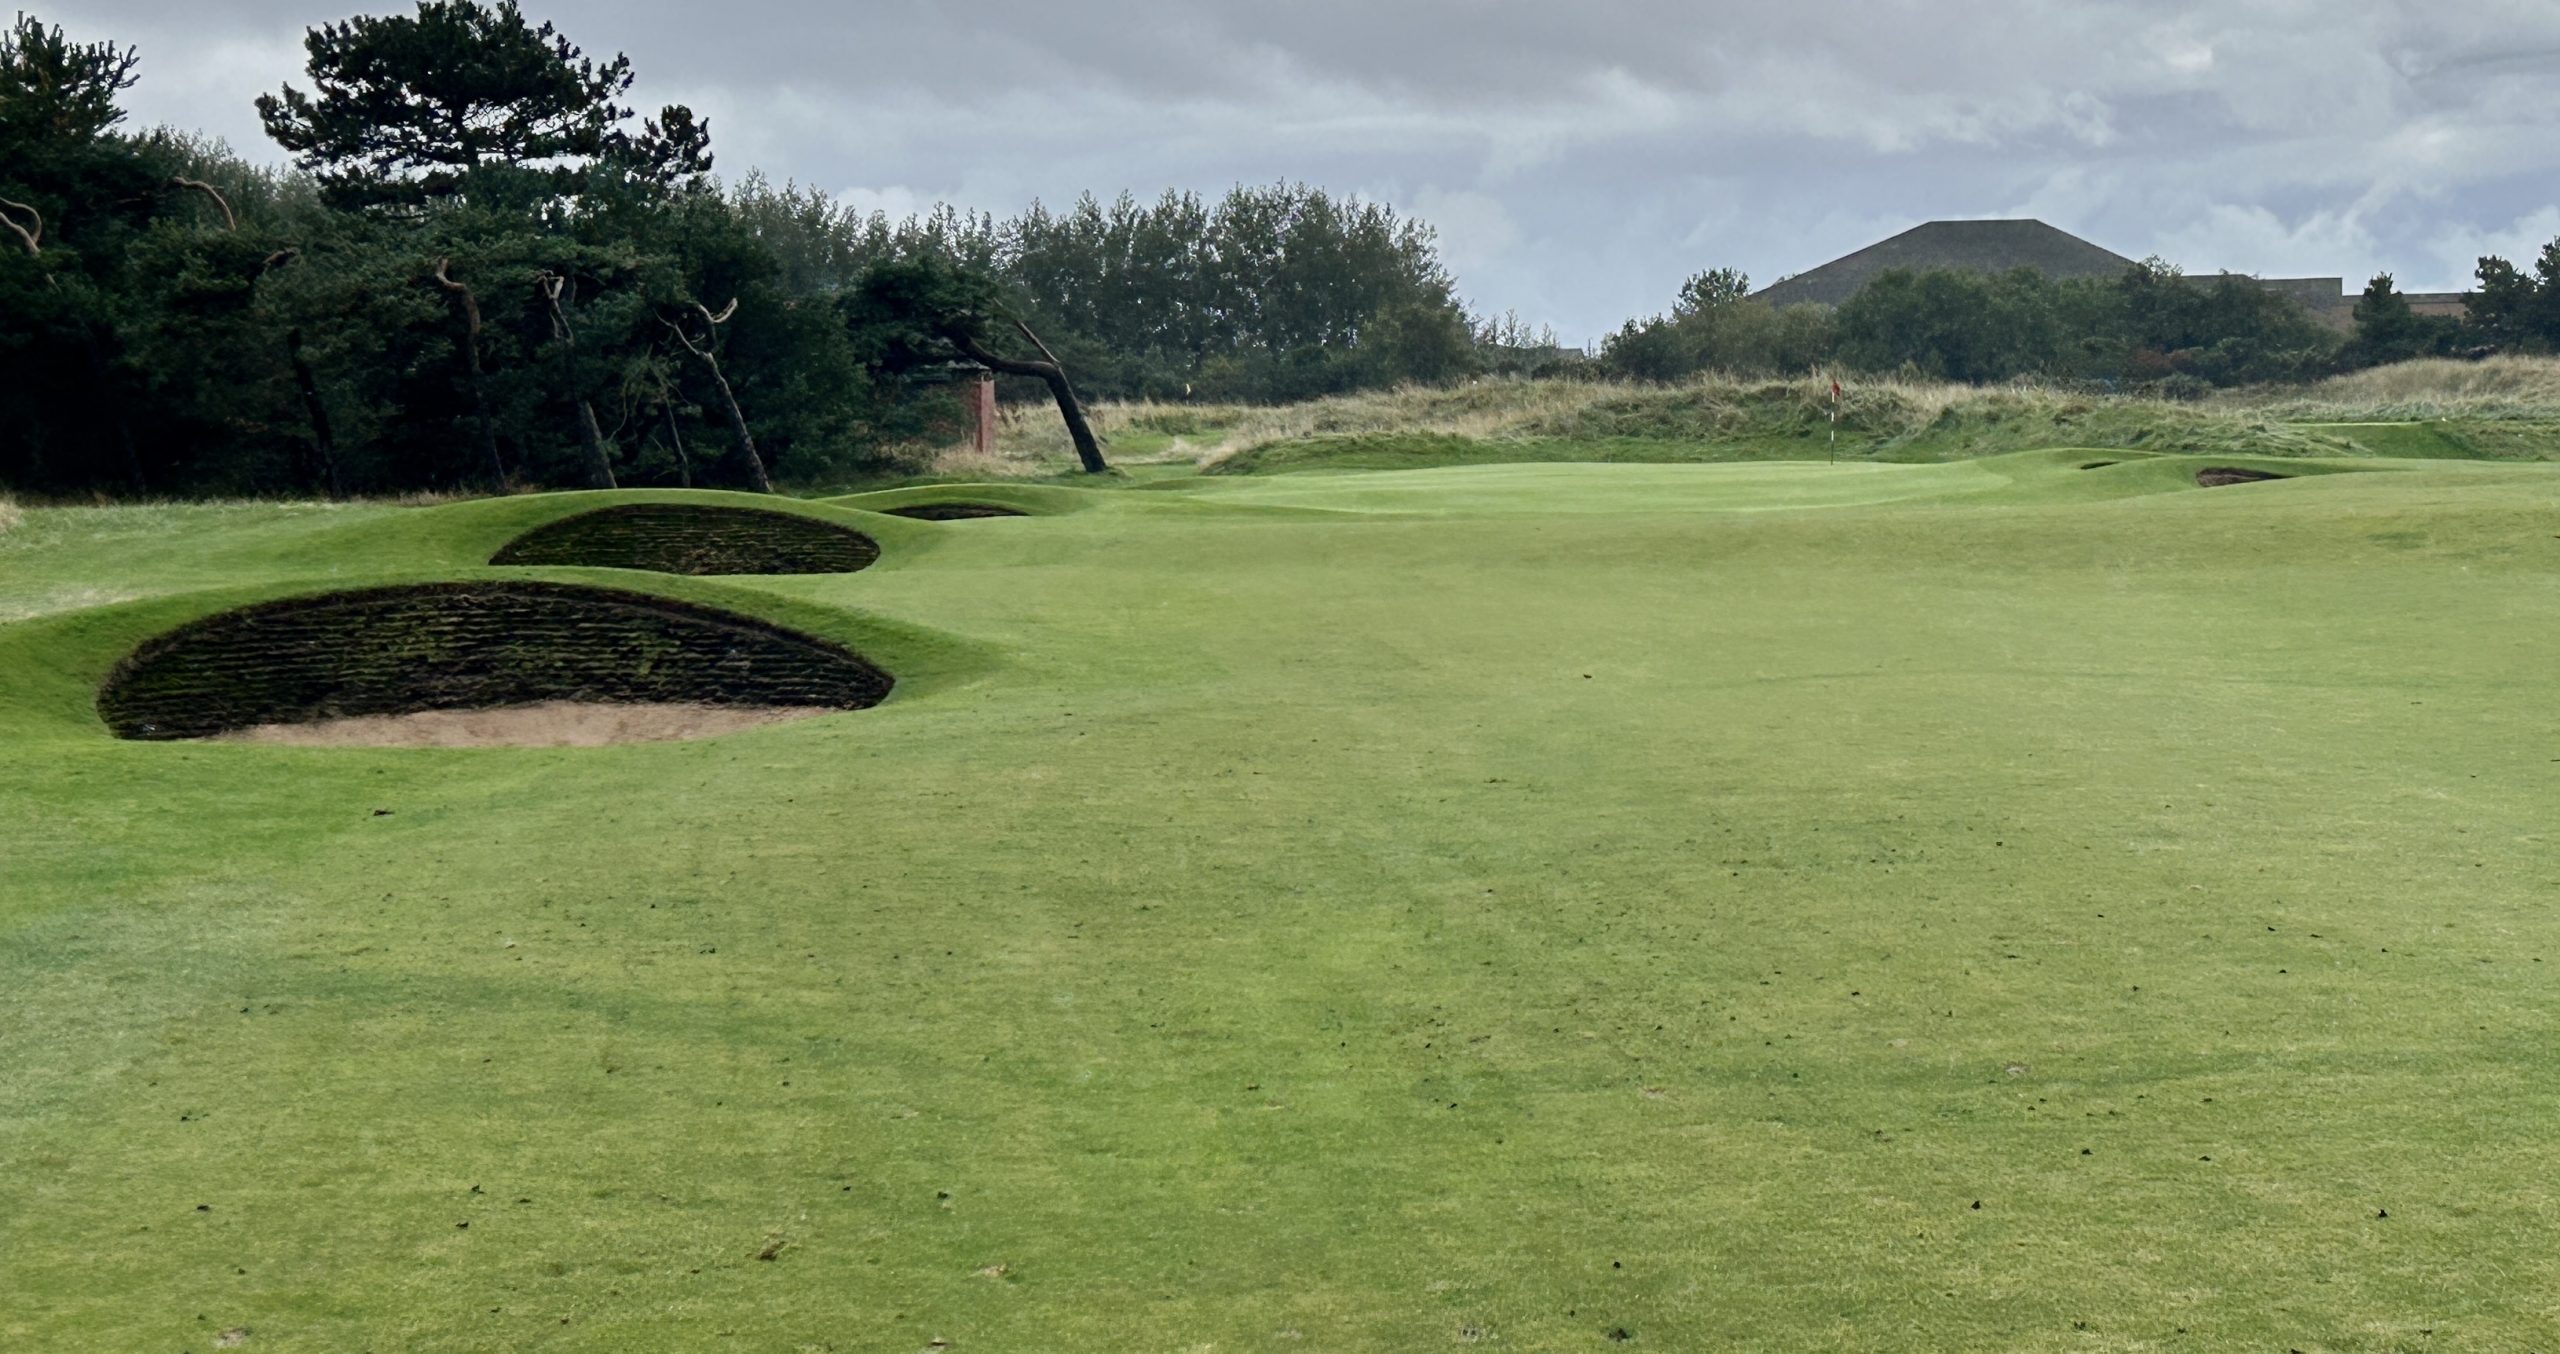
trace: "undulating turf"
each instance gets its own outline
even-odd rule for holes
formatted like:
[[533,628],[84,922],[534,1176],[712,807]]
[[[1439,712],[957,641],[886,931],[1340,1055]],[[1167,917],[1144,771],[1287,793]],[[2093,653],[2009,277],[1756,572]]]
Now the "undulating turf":
[[[883,553],[862,573],[721,579],[484,563],[539,523],[602,504],[736,495],[559,495],[435,507],[30,509],[0,547],[0,1349],[643,1350],[1839,1349],[2501,1351],[2560,1347],[2560,701],[2560,467],[2413,460],[2283,461],[2058,451],[1942,465],[1528,465],[1160,481],[1145,491],[971,486],[782,507],[862,530]],[[378,584],[499,577],[587,582],[739,611],[844,644],[898,678],[886,704],[703,742],[573,750],[360,750],[118,741],[96,715],[97,681],[152,634],[243,602]],[[873,512],[932,492],[1037,514],[938,525]],[[2204,490],[2197,469],[2237,464],[2298,477]]]

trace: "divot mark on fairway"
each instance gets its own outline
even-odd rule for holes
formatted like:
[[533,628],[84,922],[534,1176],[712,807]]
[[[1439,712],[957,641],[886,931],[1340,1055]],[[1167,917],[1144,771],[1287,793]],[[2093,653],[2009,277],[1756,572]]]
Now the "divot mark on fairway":
[[505,545],[491,558],[492,565],[610,567],[689,575],[780,575],[854,572],[874,564],[881,554],[877,541],[857,530],[790,513],[758,509],[688,504],[628,504],[575,514],[532,529]]
[[2208,488],[2289,479],[2289,475],[2243,468],[2209,467],[2197,471],[2194,477],[2199,486]]
[[[894,678],[843,646],[758,619],[645,594],[541,581],[397,586],[283,599],[198,619],[145,643],[110,672],[97,699],[100,715],[118,737],[149,740],[197,738],[276,726],[395,717],[382,731],[391,745],[439,744],[433,725],[504,733],[512,720],[541,743],[629,741],[600,735],[562,739],[560,702],[583,708],[576,717],[594,725],[597,707],[660,707],[621,716],[634,737],[702,736],[740,726],[737,719],[867,708],[888,696]],[[354,742],[351,725],[293,741]]]
[[903,505],[881,509],[885,514],[918,520],[939,522],[1004,517],[1021,517],[1030,515],[1019,509],[1003,505],[980,502],[934,502]]

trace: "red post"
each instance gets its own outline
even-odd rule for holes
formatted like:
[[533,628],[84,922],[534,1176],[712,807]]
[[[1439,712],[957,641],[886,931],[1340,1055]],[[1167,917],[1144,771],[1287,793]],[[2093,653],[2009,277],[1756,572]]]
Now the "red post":
[[973,448],[980,455],[992,453],[997,413],[995,395],[995,381],[993,372],[980,372],[975,382],[972,400],[974,418]]

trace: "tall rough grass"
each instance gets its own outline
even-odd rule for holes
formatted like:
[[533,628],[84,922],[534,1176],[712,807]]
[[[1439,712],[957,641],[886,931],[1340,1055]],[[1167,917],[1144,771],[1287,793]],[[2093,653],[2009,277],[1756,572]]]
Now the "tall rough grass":
[[[2354,445],[2304,424],[2447,420],[2560,420],[2560,358],[2503,357],[2477,362],[2430,360],[2373,369],[2299,388],[2228,392],[2200,404],[2021,383],[1989,387],[1894,379],[1845,379],[1838,410],[1844,449],[1852,438],[1870,449],[1957,455],[2028,445],[2147,445],[2198,450],[2247,449],[2305,454],[2356,454]],[[1671,386],[1595,381],[1487,380],[1456,388],[1410,388],[1337,397],[1292,406],[1201,411],[1224,429],[1199,459],[1211,466],[1268,446],[1316,437],[1414,433],[1478,439],[1602,439],[1729,441],[1818,433],[1828,427],[1832,399],[1828,377],[1773,379],[1711,374]]]
[[23,520],[23,513],[12,497],[0,493],[0,535],[4,535],[17,527]]
[[[1280,444],[1329,436],[1433,434],[1489,441],[1536,439],[1733,443],[1822,436],[1830,428],[1833,403],[1829,378],[1772,379],[1709,375],[1673,386],[1571,381],[1488,381],[1453,389],[1409,389],[1343,397],[1287,407],[1243,411],[1201,459],[1213,466]],[[2197,450],[2278,441],[2304,453],[2349,453],[2353,448],[2306,432],[2270,427],[2267,414],[2244,407],[2216,408],[2023,384],[1991,387],[1886,379],[1846,381],[1837,406],[1842,444],[1923,458],[1974,454],[2026,445],[2141,445],[2156,437]]]
[[2560,358],[2500,356],[2478,361],[2427,358],[2338,376],[2306,388],[2225,397],[2243,402],[2268,416],[2301,421],[2428,421],[2448,419],[2511,420],[2560,420]]
[[[2226,392],[2196,403],[2020,383],[1988,387],[1888,378],[1843,379],[1841,447],[1922,458],[1976,454],[2031,445],[2155,446],[2170,449],[2357,455],[2354,444],[2306,424],[2452,420],[2560,421],[2560,358],[2501,357],[2478,362],[2428,360],[2372,369],[2309,386]],[[1606,381],[1491,378],[1453,387],[1404,387],[1277,406],[1101,401],[1091,406],[1092,421],[1115,465],[1192,461],[1210,467],[1274,446],[1314,438],[1417,434],[1496,442],[1519,439],[1733,442],[1827,432],[1831,403],[1828,377],[1782,379],[1709,374],[1670,387]],[[912,447],[902,459],[937,477],[979,479],[1048,476],[1073,470],[1074,454],[1053,408],[1041,401],[1004,406],[991,454],[960,447]]]

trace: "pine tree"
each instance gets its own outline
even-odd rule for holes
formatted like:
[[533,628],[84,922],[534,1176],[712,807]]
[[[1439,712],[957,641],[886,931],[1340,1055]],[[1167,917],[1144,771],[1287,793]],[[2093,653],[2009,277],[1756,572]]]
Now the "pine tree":
[[707,126],[682,105],[667,108],[635,134],[627,128],[634,111],[620,103],[634,81],[627,56],[594,62],[549,23],[531,24],[512,0],[420,0],[415,15],[361,16],[308,30],[305,43],[315,95],[290,86],[257,101],[265,131],[315,177],[332,203],[344,208],[411,209],[459,195],[495,170],[557,196],[581,193],[599,173],[618,173],[668,187],[696,181],[710,169]]

